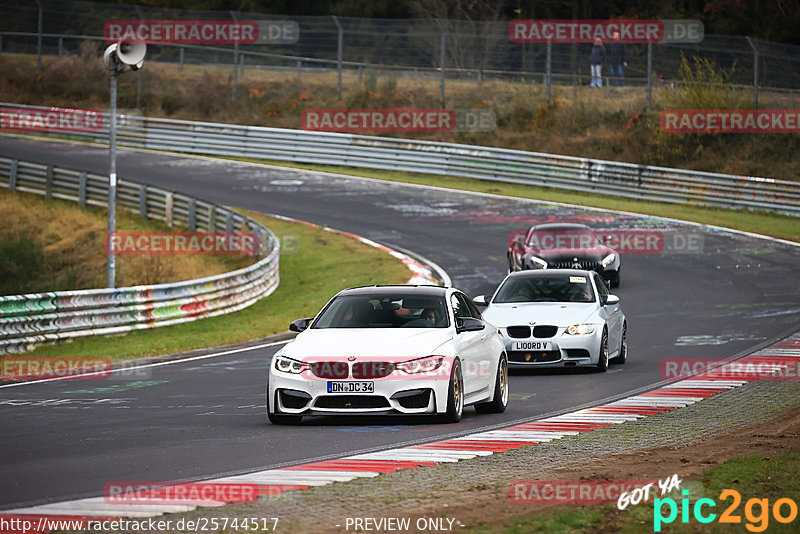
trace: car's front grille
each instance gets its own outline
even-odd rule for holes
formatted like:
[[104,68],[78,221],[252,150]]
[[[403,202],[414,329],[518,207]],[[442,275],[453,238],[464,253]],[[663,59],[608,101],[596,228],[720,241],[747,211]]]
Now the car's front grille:
[[319,408],[338,409],[346,410],[351,409],[355,410],[359,409],[378,408],[389,408],[390,406],[387,400],[383,396],[369,395],[328,395],[319,397],[315,403],[315,407]]
[[536,338],[550,338],[556,335],[558,328],[557,326],[549,325],[536,325],[533,329],[533,336]]
[[586,260],[579,259],[577,262],[569,260],[566,261],[548,262],[548,266],[551,268],[568,269],[576,268],[576,264],[578,264],[580,269],[587,270],[591,270],[598,271],[602,269],[602,265],[598,262]]
[[560,351],[509,351],[508,356],[509,362],[532,363],[543,363],[559,361],[561,357]]
[[395,364],[391,362],[371,361],[364,362],[357,362],[352,365],[352,377],[358,379],[365,379],[382,378],[392,373],[395,368]]
[[342,362],[323,361],[325,362],[316,362],[310,363],[310,367],[313,374],[319,378],[328,379],[343,379],[349,377],[349,368],[347,363]]
[[516,326],[511,326],[507,327],[507,331],[509,336],[513,338],[528,338],[531,334],[531,330],[529,326],[521,325]]

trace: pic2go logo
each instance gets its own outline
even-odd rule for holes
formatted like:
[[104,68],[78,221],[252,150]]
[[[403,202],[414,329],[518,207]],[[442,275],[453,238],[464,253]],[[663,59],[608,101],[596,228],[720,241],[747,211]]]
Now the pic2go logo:
[[[797,518],[798,512],[797,502],[789,498],[781,498],[776,500],[770,509],[770,501],[766,498],[751,498],[744,504],[744,514],[747,521],[745,528],[751,532],[763,532],[768,528],[770,515],[779,523],[786,524],[793,522]],[[689,504],[689,491],[683,489],[680,508],[681,522],[685,524],[690,523],[690,511],[696,521],[705,524],[712,523],[718,515],[709,509],[717,507],[717,502],[710,498],[703,498],[696,500],[693,506]],[[674,498],[667,497],[654,499],[653,522],[654,532],[661,532],[662,524],[672,524],[677,518],[680,509]],[[725,489],[719,495],[720,500],[725,501],[732,499],[731,503],[719,516],[718,523],[741,524],[743,519],[736,512],[742,501],[742,496],[737,490]]]

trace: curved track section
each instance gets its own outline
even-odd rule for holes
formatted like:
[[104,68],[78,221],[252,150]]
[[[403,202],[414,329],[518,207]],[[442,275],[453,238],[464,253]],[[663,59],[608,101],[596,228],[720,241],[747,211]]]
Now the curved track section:
[[[469,409],[459,425],[430,425],[426,420],[404,418],[349,420],[320,418],[294,428],[274,427],[265,422],[263,392],[267,362],[278,346],[267,346],[141,369],[141,376],[92,382],[58,381],[0,389],[0,413],[3,485],[0,489],[0,508],[99,494],[108,481],[169,481],[235,474],[318,459],[351,455],[404,443],[430,441],[563,411],[653,385],[661,380],[660,365],[666,357],[724,357],[751,351],[795,330],[800,322],[800,283],[794,274],[800,261],[800,248],[747,235],[692,227],[704,237],[702,254],[641,254],[624,256],[622,286],[617,290],[629,321],[630,361],[602,375],[580,372],[544,372],[511,376],[512,403],[505,414],[479,416]],[[508,233],[536,222],[572,220],[607,229],[642,228],[669,230],[683,224],[664,220],[514,199],[207,159],[125,151],[118,158],[119,175],[222,203],[296,218],[359,234],[375,241],[415,251],[444,267],[456,286],[473,295],[492,291],[506,270],[505,250]],[[108,163],[104,148],[49,142],[32,142],[0,136],[0,154],[102,172]]]

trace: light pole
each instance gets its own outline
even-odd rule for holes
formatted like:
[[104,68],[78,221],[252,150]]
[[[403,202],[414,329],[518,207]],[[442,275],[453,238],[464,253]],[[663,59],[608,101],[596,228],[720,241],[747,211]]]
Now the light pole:
[[110,73],[110,114],[109,137],[109,151],[110,161],[108,195],[108,221],[106,241],[107,245],[107,280],[106,287],[111,288],[115,287],[115,252],[113,246],[113,239],[115,232],[116,193],[117,178],[116,171],[116,159],[117,79],[119,74],[128,70],[137,70],[142,67],[143,61],[146,51],[146,45],[142,43],[129,43],[121,42],[109,46],[104,53],[103,60]]

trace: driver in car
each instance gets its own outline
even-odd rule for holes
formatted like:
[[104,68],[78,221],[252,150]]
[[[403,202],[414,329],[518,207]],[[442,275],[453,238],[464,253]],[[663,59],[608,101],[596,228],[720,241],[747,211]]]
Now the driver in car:
[[351,304],[346,311],[342,319],[342,325],[349,327],[366,327],[369,323],[373,310],[373,306],[368,302],[358,301]]
[[436,316],[435,312],[433,308],[427,308],[423,310],[420,316],[420,319],[427,321],[435,325],[436,323]]

